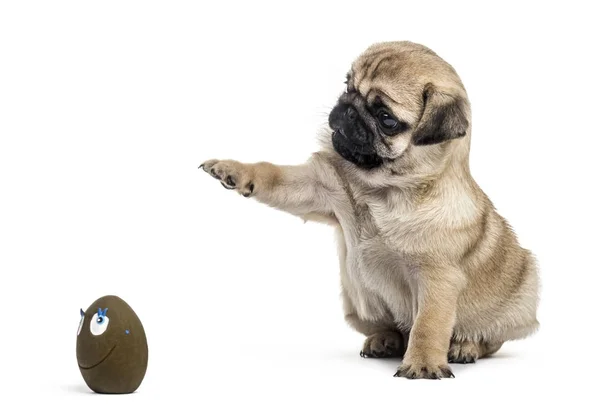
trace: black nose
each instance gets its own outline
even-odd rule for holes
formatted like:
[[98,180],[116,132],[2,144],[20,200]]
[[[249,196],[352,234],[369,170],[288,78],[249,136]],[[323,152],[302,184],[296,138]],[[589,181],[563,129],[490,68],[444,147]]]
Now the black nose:
[[357,111],[353,108],[355,107],[349,106],[351,107],[348,107],[345,113],[345,117],[348,121],[352,121],[356,120],[357,115]]

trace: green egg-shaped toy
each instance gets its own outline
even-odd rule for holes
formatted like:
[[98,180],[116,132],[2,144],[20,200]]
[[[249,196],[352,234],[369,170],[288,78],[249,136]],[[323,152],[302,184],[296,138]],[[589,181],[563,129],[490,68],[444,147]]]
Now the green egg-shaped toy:
[[100,298],[90,305],[86,311],[80,310],[81,316],[77,336],[76,355],[79,368],[84,380],[90,389],[97,393],[110,394],[125,394],[135,392],[140,385],[146,373],[148,358],[148,349],[146,335],[141,322],[134,310],[123,300],[116,296],[109,295]]

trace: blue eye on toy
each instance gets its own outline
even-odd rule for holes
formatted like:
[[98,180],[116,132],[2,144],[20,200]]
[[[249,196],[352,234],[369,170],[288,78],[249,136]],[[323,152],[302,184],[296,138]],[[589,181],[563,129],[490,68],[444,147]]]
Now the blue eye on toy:
[[98,336],[102,334],[107,330],[109,322],[109,317],[106,315],[108,308],[103,309],[99,308],[97,313],[95,313],[90,323],[90,331],[94,336]]

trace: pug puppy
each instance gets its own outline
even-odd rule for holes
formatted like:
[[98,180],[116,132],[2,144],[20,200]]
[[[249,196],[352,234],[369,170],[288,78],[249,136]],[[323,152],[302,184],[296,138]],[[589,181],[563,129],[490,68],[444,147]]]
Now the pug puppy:
[[535,256],[519,245],[515,234],[471,176],[469,165],[469,152],[471,137],[471,111],[466,91],[454,68],[428,48],[411,42],[390,42],[371,45],[353,64],[347,76],[347,87],[329,116],[329,129],[319,152],[314,153],[303,165],[285,166],[263,162],[248,164],[230,160],[209,160],[200,165],[226,188],[302,218],[333,224],[339,238],[339,252],[344,313],[348,323],[366,336],[361,356],[368,358],[403,357],[395,376],[436,379],[454,377],[448,363],[470,363],[496,352],[507,341],[526,337],[537,329],[538,277]]

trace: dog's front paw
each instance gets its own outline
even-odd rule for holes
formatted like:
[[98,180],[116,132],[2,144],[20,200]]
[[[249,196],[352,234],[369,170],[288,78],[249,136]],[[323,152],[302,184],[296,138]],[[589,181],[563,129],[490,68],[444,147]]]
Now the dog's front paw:
[[215,178],[218,179],[225,188],[231,190],[236,190],[245,197],[250,197],[255,191],[255,185],[253,177],[253,171],[250,166],[236,161],[228,160],[221,161],[213,159],[202,163],[199,168],[201,168]]
[[414,363],[404,361],[399,367],[394,377],[405,377],[409,379],[431,379],[454,378],[454,375],[448,365],[444,364],[437,365],[425,363]]

